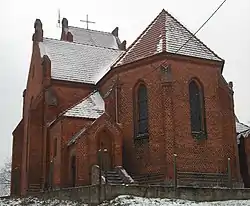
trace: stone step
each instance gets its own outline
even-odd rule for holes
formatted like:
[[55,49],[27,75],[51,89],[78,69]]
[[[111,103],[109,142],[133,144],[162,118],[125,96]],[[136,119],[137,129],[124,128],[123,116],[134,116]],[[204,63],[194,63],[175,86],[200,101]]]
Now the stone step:
[[160,184],[164,184],[165,175],[164,174],[160,174],[154,173],[156,174],[137,175],[133,176],[133,179],[139,184],[151,184],[151,185],[155,184],[159,185]]
[[122,180],[118,181],[119,180],[113,181],[112,180],[110,181],[111,180],[106,181],[110,184],[123,184],[124,182]]
[[133,179],[139,181],[150,180],[154,179],[152,180],[157,179],[162,179],[163,178],[164,180],[165,176],[166,175],[160,174],[152,174],[150,175],[139,175],[133,176]]
[[219,182],[203,181],[194,181],[196,180],[186,181],[180,180],[179,182],[178,180],[178,185],[181,186],[193,186],[208,187],[213,187],[217,186],[222,187],[226,187],[228,186],[227,182]]
[[106,177],[120,177],[120,175],[118,174],[106,174]]
[[228,178],[228,175],[227,174],[217,173],[201,173],[185,172],[178,172],[177,175],[179,177],[189,177],[202,178],[206,177],[207,178]]
[[106,174],[107,183],[112,184],[122,184],[124,183],[122,179],[119,174],[115,171],[107,171]]
[[118,172],[114,171],[110,170],[112,171],[108,171],[105,173],[110,174],[118,174],[116,173]]
[[38,184],[30,184],[29,187],[29,189],[40,189],[40,185]]

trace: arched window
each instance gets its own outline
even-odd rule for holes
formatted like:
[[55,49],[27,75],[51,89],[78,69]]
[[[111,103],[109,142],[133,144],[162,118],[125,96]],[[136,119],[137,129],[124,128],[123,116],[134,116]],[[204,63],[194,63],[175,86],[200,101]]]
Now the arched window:
[[148,135],[148,108],[147,93],[147,89],[145,85],[141,83],[137,88],[135,92],[135,110],[134,108],[135,116],[135,127],[136,137],[143,137],[141,136],[147,137]]
[[200,84],[195,80],[192,80],[189,84],[189,99],[190,105],[191,123],[191,127],[192,133],[206,133],[205,122],[205,115],[204,102],[204,98],[202,88]]

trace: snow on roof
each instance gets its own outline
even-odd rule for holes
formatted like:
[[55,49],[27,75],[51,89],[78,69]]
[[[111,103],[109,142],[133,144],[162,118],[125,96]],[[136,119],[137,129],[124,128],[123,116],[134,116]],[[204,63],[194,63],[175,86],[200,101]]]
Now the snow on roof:
[[236,122],[236,130],[237,134],[242,133],[248,130],[250,130],[250,127],[242,123],[238,122]]
[[51,62],[51,78],[53,79],[84,83],[88,83],[93,84],[97,83],[100,79],[104,75],[109,71],[110,67],[114,61],[118,58],[122,51],[119,50],[100,47],[74,43],[65,41],[56,40],[54,39],[44,38],[43,42],[39,42],[40,51],[42,57],[46,55],[50,58]]
[[[179,48],[178,54],[211,60],[224,61],[219,57],[195,36],[186,28],[172,16],[167,12],[164,9],[151,23],[142,33],[131,45],[114,66],[117,66],[125,64],[157,54],[165,51],[169,53],[176,53]],[[181,45],[182,47],[180,50]]]
[[67,145],[69,146],[74,143],[75,143],[76,140],[86,131],[86,127],[83,128],[73,136],[70,140]]
[[237,144],[241,143],[240,142],[240,138],[243,137],[245,138],[249,136],[250,134],[250,127],[244,124],[239,122],[237,118],[236,125],[237,140]]
[[119,49],[118,44],[120,42],[119,38],[115,37],[112,33],[105,32],[92,30],[88,29],[81,28],[70,26],[69,27],[69,31],[72,33],[73,37],[73,41],[77,43],[86,44],[101,47],[116,49]]
[[63,116],[72,117],[91,118],[96,119],[101,116],[104,113],[105,109],[105,104],[103,99],[98,91],[95,91],[95,92],[78,104],[72,108],[66,111],[65,115]]

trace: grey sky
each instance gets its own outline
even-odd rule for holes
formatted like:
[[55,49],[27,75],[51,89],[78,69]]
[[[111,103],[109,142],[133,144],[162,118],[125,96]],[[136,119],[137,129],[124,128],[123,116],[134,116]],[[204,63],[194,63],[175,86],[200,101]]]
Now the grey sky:
[[[22,105],[22,92],[25,87],[28,73],[31,53],[33,28],[33,23],[36,18],[40,18],[43,24],[44,36],[56,38],[59,38],[61,30],[56,27],[57,21],[57,11],[60,7],[62,17],[67,17],[70,25],[75,26],[86,27],[86,24],[80,22],[80,19],[85,19],[87,14],[89,14],[89,20],[95,21],[97,24],[90,25],[90,29],[106,31],[112,31],[117,25],[119,28],[119,35],[122,40],[126,39],[129,45],[145,28],[158,14],[163,8],[169,12],[194,33],[223,0],[159,0],[155,1],[135,0],[128,0],[124,1],[118,0],[93,0],[89,1],[75,0],[45,0],[41,1],[23,0],[0,0],[0,7],[0,91],[2,96],[0,103],[0,129],[1,133],[0,156],[0,166],[6,158],[11,155],[12,145],[12,131],[21,119]],[[234,82],[236,113],[241,121],[247,123],[250,121],[250,92],[248,92],[249,85],[250,65],[250,26],[249,22],[250,16],[250,0],[228,0],[221,9],[209,22],[197,36],[209,47],[219,55],[226,60],[224,71],[225,80]]]

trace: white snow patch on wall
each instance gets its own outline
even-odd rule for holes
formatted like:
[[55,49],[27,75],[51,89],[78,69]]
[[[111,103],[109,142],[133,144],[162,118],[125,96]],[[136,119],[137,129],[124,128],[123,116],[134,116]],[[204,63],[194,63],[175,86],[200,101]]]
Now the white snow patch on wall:
[[[156,50],[158,54],[159,53],[163,51],[163,39],[161,38],[158,43],[157,46]],[[161,37],[161,36],[160,35],[160,37]]]

